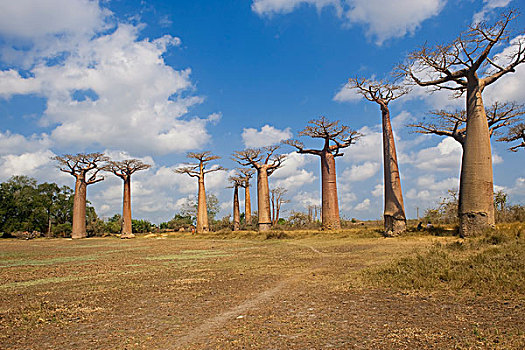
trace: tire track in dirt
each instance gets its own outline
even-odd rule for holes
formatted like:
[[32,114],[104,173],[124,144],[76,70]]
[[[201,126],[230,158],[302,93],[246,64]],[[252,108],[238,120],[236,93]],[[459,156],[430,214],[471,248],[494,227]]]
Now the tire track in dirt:
[[193,345],[204,342],[207,338],[211,336],[215,330],[219,328],[229,320],[233,319],[245,313],[249,310],[277,295],[287,286],[299,280],[313,270],[318,268],[323,265],[323,261],[326,256],[326,254],[318,250],[312,246],[299,244],[295,243],[287,242],[287,244],[307,248],[318,255],[322,260],[312,266],[308,270],[286,279],[280,281],[273,287],[262,292],[240,304],[214,317],[209,318],[201,325],[193,329],[187,334],[177,339],[174,344],[174,348],[180,348],[189,345]]

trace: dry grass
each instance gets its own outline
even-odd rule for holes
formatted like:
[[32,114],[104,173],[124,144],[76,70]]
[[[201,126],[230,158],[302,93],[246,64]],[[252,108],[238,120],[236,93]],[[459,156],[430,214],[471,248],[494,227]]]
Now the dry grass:
[[400,290],[445,291],[474,295],[494,296],[504,298],[525,298],[525,238],[521,233],[525,224],[511,224],[490,232],[480,237],[464,240],[458,239],[448,243],[436,243],[429,249],[412,254],[385,265],[368,269],[361,273],[362,280],[372,286]]

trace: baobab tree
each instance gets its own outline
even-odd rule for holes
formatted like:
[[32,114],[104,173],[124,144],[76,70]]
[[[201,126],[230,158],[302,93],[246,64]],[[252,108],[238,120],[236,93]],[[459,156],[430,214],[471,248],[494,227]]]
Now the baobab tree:
[[250,181],[254,174],[254,170],[249,168],[242,168],[238,170],[240,174],[239,175],[243,181],[241,185],[245,190],[245,221],[246,225],[251,225],[252,221],[251,214],[251,204],[250,185]]
[[233,230],[237,232],[240,228],[240,215],[239,200],[238,189],[243,186],[245,180],[237,174],[236,176],[231,176],[230,175],[229,180],[232,185],[228,187],[234,189],[233,202]]
[[[406,125],[415,129],[415,132],[425,134],[433,134],[441,136],[448,136],[459,142],[463,149],[465,143],[466,133],[466,123],[467,119],[465,110],[461,109],[452,112],[444,110],[431,111],[431,120],[426,122],[420,122]],[[516,122],[521,115],[525,114],[525,110],[524,105],[520,105],[515,103],[504,103],[496,102],[486,110],[486,114],[490,137],[498,133],[498,129],[510,126]],[[498,141],[503,139],[501,137]]]
[[309,125],[298,134],[301,136],[308,136],[314,138],[319,138],[323,140],[324,144],[322,149],[305,149],[304,144],[297,140],[288,140],[283,143],[294,146],[299,154],[310,154],[319,156],[321,161],[322,213],[322,222],[323,228],[328,230],[341,228],[338,202],[336,172],[335,158],[343,155],[340,150],[349,146],[354,143],[359,138],[360,134],[344,125],[339,126],[339,121],[329,122],[324,116],[318,119],[309,121]]
[[291,201],[284,199],[284,195],[288,192],[288,190],[282,187],[277,187],[271,190],[271,203],[272,221],[272,225],[276,225],[279,219],[280,215],[280,211],[282,204],[288,203]]
[[80,153],[75,155],[68,154],[61,156],[56,156],[51,158],[59,163],[58,167],[62,171],[70,174],[75,177],[75,187],[72,224],[72,231],[71,235],[74,239],[87,237],[86,228],[86,208],[87,186],[104,180],[104,176],[97,176],[101,168],[101,163],[105,162],[110,159],[102,153],[90,153],[86,154]]
[[384,231],[386,236],[394,236],[402,233],[406,231],[406,217],[404,207],[401,184],[394,137],[391,122],[389,107],[390,102],[406,94],[409,90],[405,86],[389,83],[385,81],[374,81],[363,78],[351,78],[349,81],[349,87],[354,89],[367,100],[377,103],[380,107],[382,115],[383,155],[384,185]]
[[460,236],[470,236],[477,235],[485,228],[494,226],[493,177],[489,128],[483,103],[482,93],[486,87],[492,84],[506,74],[514,72],[516,67],[525,61],[525,37],[521,36],[513,39],[507,56],[497,55],[492,52],[496,45],[509,41],[509,23],[517,16],[513,10],[502,14],[501,19],[492,25],[482,22],[471,25],[467,31],[461,34],[451,43],[430,48],[426,45],[408,55],[407,62],[398,66],[398,75],[406,77],[408,81],[423,87],[450,90],[460,96],[466,93],[466,129],[461,167],[459,208]]
[[123,212],[122,216],[123,220],[121,232],[121,238],[130,238],[134,237],[132,230],[131,196],[131,175],[137,171],[146,170],[152,166],[137,159],[127,159],[129,160],[115,161],[110,161],[101,169],[111,172],[123,180]]
[[193,153],[191,152],[187,154],[187,158],[190,158],[198,160],[198,164],[189,164],[181,168],[175,169],[175,172],[181,174],[185,174],[198,179],[197,222],[196,233],[209,232],[209,226],[206,201],[205,184],[205,175],[212,172],[226,170],[221,166],[216,166],[206,170],[207,163],[220,158],[221,157],[212,155],[210,151],[206,151],[199,153]]
[[525,123],[521,123],[517,124],[510,128],[509,129],[506,135],[505,135],[497,140],[499,141],[510,142],[518,141],[519,140],[523,140],[522,142],[516,145],[509,148],[510,151],[517,152],[519,148],[524,148],[525,150]]
[[281,167],[285,157],[285,155],[274,154],[280,146],[268,146],[268,147],[253,149],[249,149],[234,152],[233,156],[236,161],[243,166],[252,166],[257,172],[257,183],[258,205],[258,227],[259,231],[266,231],[270,229],[272,224],[271,222],[270,203],[268,178],[276,170]]

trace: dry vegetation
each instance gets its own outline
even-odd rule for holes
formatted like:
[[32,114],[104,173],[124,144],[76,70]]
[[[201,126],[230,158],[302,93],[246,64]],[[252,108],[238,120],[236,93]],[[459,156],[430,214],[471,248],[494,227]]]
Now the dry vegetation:
[[155,235],[124,241],[114,238],[91,238],[86,240],[40,239],[30,241],[2,240],[0,258],[0,349],[93,348],[143,349],[186,348],[328,348],[387,349],[398,348],[471,349],[482,348],[521,349],[525,344],[523,309],[525,305],[524,224],[510,224],[478,239],[462,240],[452,236],[438,237],[422,233],[394,239],[380,237],[380,227],[367,227],[327,233],[314,231],[272,231],[265,234],[243,231],[195,236],[185,233]]

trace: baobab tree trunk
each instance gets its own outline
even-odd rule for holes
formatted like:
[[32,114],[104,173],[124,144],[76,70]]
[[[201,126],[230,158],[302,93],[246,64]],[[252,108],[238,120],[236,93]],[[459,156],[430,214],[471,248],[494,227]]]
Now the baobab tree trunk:
[[87,237],[86,228],[86,206],[87,186],[86,182],[78,177],[76,179],[73,209],[72,230],[71,237],[74,239],[84,238]]
[[233,230],[237,232],[240,228],[240,216],[239,201],[238,190],[238,186],[234,186],[233,208]]
[[390,236],[396,236],[406,231],[406,218],[404,208],[402,192],[394,138],[391,125],[390,116],[388,108],[381,106],[382,114],[383,142],[384,164],[383,166],[384,170],[384,227],[385,235]]
[[493,185],[493,180],[491,150],[489,129],[481,94],[483,89],[477,77],[475,76],[468,79],[467,96],[467,118],[466,135],[461,169],[460,182],[459,210],[460,230],[460,236],[475,236],[485,229],[494,226]]
[[200,176],[198,183],[198,196],[197,219],[197,225],[196,232],[198,233],[209,232],[208,220],[206,200],[204,180],[204,176]]
[[245,219],[246,225],[251,225],[252,221],[251,214],[251,204],[250,187],[248,183],[245,188]]
[[335,160],[334,156],[329,152],[323,151],[321,154],[321,164],[322,186],[322,223],[323,229],[329,229],[327,230],[341,229],[338,202]]
[[131,176],[127,176],[124,178],[123,199],[123,216],[122,214],[123,221],[121,234],[121,238],[130,238],[134,236],[132,232],[132,224],[131,201]]
[[258,205],[258,217],[259,231],[266,231],[270,230],[271,226],[271,218],[270,207],[269,190],[267,170],[265,167],[257,168],[257,183]]

